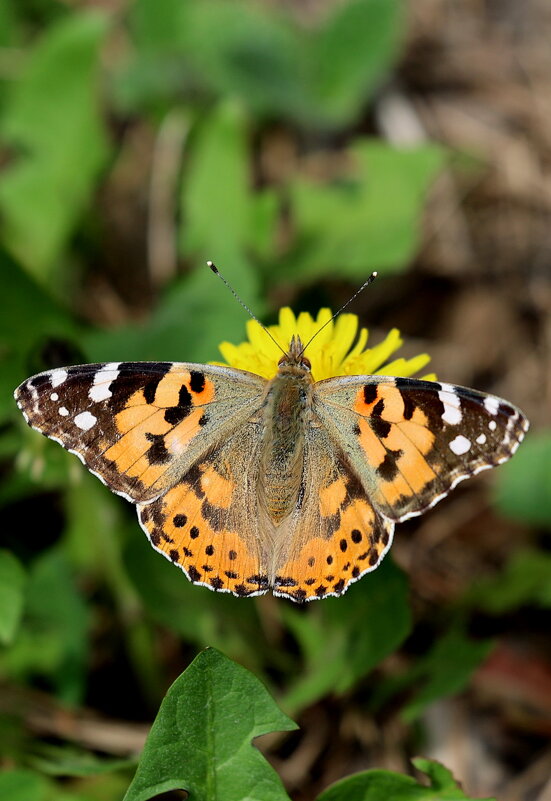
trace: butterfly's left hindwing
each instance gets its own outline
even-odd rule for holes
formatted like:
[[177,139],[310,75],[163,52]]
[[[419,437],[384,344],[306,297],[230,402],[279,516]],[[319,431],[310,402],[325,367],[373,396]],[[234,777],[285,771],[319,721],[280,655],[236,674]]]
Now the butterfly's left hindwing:
[[89,469],[113,490],[134,502],[149,501],[166,491],[210,448],[247,419],[258,406],[266,381],[258,376],[229,368],[185,363],[129,362],[75,366],[49,371],[28,379],[15,391],[15,398],[29,425],[77,455]]
[[389,519],[396,522],[421,513],[444,497],[459,481],[508,460],[515,451],[528,428],[528,421],[518,409],[502,399],[466,388],[442,383],[382,376],[349,376],[321,381],[315,385],[315,412],[335,442],[341,446],[360,477],[373,504]]

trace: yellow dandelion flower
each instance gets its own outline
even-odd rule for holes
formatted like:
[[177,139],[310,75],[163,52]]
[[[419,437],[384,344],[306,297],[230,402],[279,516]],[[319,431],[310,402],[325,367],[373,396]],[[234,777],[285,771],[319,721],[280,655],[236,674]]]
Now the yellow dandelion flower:
[[[307,354],[312,366],[312,375],[315,381],[342,375],[365,375],[372,374],[408,377],[422,369],[430,360],[429,354],[420,354],[410,359],[398,358],[388,363],[389,357],[400,348],[403,342],[398,329],[392,329],[382,342],[367,348],[368,330],[362,327],[358,332],[358,317],[350,313],[340,314],[335,320],[330,322],[332,314],[329,308],[320,309],[315,320],[308,312],[300,312],[297,317],[288,306],[279,311],[279,323],[267,327],[276,342],[271,340],[258,322],[252,319],[247,322],[248,341],[235,345],[226,341],[220,344],[219,349],[226,362],[212,362],[249,371],[269,379],[273,378],[277,372],[281,353],[276,343],[287,353],[292,336],[299,336],[304,345],[319,331],[307,349]],[[423,376],[424,380],[436,380],[434,373]]]

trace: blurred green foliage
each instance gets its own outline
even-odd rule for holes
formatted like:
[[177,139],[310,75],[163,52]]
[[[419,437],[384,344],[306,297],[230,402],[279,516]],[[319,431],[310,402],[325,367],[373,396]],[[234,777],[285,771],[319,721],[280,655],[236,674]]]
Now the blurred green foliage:
[[[98,659],[122,663],[124,679],[109,689],[106,707],[123,690],[131,695],[138,719],[152,717],[174,669],[159,657],[167,640],[183,662],[210,644],[255,671],[289,711],[298,712],[326,696],[350,693],[408,638],[413,626],[406,578],[388,557],[378,571],[352,587],[345,596],[300,608],[272,599],[245,601],[194,587],[148,546],[131,510],[86,473],[75,459],[25,427],[11,398],[14,387],[31,373],[75,361],[154,359],[215,360],[219,341],[242,339],[245,313],[203,265],[211,257],[258,315],[274,315],[271,298],[334,276],[360,281],[374,268],[386,275],[405,270],[416,251],[424,199],[447,154],[431,145],[401,150],[362,134],[355,126],[397,58],[404,32],[402,3],[395,0],[348,0],[313,25],[304,25],[270,5],[206,0],[138,0],[117,14],[49,0],[24,3],[8,0],[0,5],[0,42],[5,49],[0,66],[0,140],[4,158],[0,186],[0,269],[3,280],[0,325],[0,454],[4,467],[0,496],[6,522],[0,554],[0,673],[4,682],[47,690],[67,704],[88,703]],[[148,315],[121,315],[117,326],[103,327],[84,302],[96,277],[108,229],[106,203],[131,154],[133,130],[162,150],[166,138],[176,141],[176,170],[167,179],[171,229],[177,264],[161,273],[148,261]],[[179,679],[165,699],[128,799],[148,798],[140,783],[146,770],[148,787],[182,786],[191,756],[181,745],[181,727],[193,722],[197,749],[216,725],[244,760],[252,759],[272,788],[261,797],[285,798],[279,780],[248,743],[262,731],[293,728],[252,675],[210,650]],[[30,754],[27,739],[13,738],[9,757],[22,768],[0,774],[0,796],[18,801],[120,798],[130,778],[118,762],[75,756],[71,749]],[[470,640],[461,626],[442,627],[409,673],[373,696],[375,707],[409,689],[414,696],[403,712],[412,721],[430,701],[461,689],[490,646]],[[504,513],[549,526],[549,441],[534,437],[504,472],[496,500]],[[491,608],[494,613],[525,603],[548,604],[549,564],[527,553],[512,561],[505,576],[474,592],[464,608]],[[383,787],[406,799],[440,797],[408,778],[376,770],[325,791],[319,801],[349,797],[353,781],[357,798],[378,798]],[[284,129],[298,143],[292,166],[276,180],[257,176],[258,143],[272,124]],[[168,734],[178,739],[168,784],[156,778],[155,742],[164,748]],[[185,717],[185,705],[199,693],[213,693],[215,719]],[[444,769],[419,763],[435,787],[445,786],[448,798],[464,798]],[[334,150],[332,174],[318,174],[305,156]],[[252,714],[236,745],[235,712],[223,705],[236,700]],[[127,286],[141,279],[135,266],[123,259],[116,265]],[[220,681],[234,682],[236,698],[217,696]],[[244,799],[237,761],[232,793]],[[70,785],[55,782],[54,775],[84,777]],[[203,666],[211,660],[212,684],[207,684]],[[151,204],[150,186],[145,186],[141,203]],[[174,719],[181,696],[185,718]],[[214,748],[213,763],[226,757]]]

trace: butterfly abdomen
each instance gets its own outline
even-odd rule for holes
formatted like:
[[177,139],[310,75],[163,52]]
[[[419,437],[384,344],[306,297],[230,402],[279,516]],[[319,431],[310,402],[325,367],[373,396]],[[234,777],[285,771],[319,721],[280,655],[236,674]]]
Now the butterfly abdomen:
[[259,496],[265,511],[276,526],[280,523],[296,508],[301,486],[304,463],[304,433],[307,421],[311,415],[311,394],[312,380],[310,374],[303,371],[297,372],[298,368],[290,372],[280,372],[273,380],[269,389],[264,410],[264,427],[263,446],[259,484]]

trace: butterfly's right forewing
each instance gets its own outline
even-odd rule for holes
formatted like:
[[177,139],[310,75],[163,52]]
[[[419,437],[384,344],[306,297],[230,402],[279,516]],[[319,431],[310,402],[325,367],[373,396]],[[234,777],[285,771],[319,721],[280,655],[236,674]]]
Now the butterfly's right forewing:
[[29,425],[77,455],[89,469],[113,490],[134,502],[147,502],[157,497],[178,481],[202,455],[232,432],[258,408],[266,382],[258,376],[230,368],[187,363],[128,362],[120,363],[83,365],[49,371],[28,379],[15,391],[15,398]]

